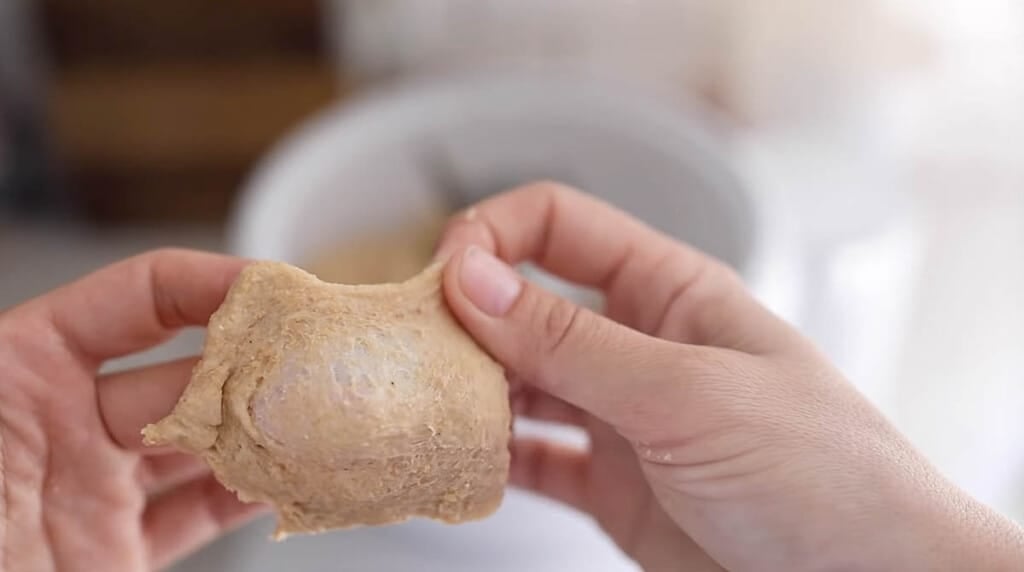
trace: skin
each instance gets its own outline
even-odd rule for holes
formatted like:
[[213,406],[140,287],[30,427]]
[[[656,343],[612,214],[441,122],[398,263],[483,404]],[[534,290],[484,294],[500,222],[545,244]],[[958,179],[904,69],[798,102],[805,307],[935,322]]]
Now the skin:
[[69,570],[143,570],[163,567],[263,510],[259,505],[244,505],[217,483],[198,459],[164,449],[143,448],[140,428],[168,413],[187,383],[194,358],[106,376],[96,373],[105,360],[151,347],[188,325],[204,325],[246,261],[218,255],[169,250],[149,253],[110,266],[69,285],[0,314],[0,433],[2,461],[0,508],[0,570],[22,571]]
[[[556,185],[541,184],[493,197],[451,222],[438,254],[447,259],[444,288],[451,309],[474,338],[506,367],[512,382],[513,407],[522,416],[582,426],[592,438],[588,451],[572,450],[534,439],[514,441],[511,482],[589,512],[624,551],[648,570],[1018,570],[1024,563],[1022,531],[947,482],[798,334],[754,301],[728,268],[593,199]],[[216,255],[170,250],[134,257],[0,314],[0,570],[135,570],[163,567],[263,510],[237,502],[193,457],[141,447],[139,429],[169,413],[187,382],[194,358],[106,376],[97,373],[105,360],[154,346],[184,326],[205,324],[246,261]],[[566,279],[600,288],[607,297],[606,317],[580,309],[522,280],[507,264],[531,260]]]
[[[439,255],[448,258],[444,287],[451,309],[475,339],[512,373],[514,410],[527,417],[576,425],[590,433],[590,449],[582,452],[539,440],[514,441],[512,482],[590,513],[617,544],[647,570],[1020,570],[1024,565],[1022,531],[948,482],[799,334],[756,302],[729,268],[590,197],[558,185],[539,184],[491,198],[453,220],[444,235]],[[605,317],[577,307],[523,280],[507,266],[528,260],[569,281],[601,289],[607,298]]]

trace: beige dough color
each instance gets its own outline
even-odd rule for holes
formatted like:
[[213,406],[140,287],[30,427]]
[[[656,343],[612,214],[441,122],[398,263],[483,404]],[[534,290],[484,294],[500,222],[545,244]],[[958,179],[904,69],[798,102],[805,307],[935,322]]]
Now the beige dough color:
[[312,275],[286,264],[262,262],[247,266],[232,287],[222,307],[211,317],[206,345],[189,384],[171,414],[142,431],[147,445],[169,444],[204,457],[220,481],[244,500],[272,503],[278,513],[277,539],[293,533],[397,522],[418,516],[456,523],[490,515],[501,503],[509,466],[510,415],[504,371],[459,327],[442,298],[440,265],[433,266],[404,283],[353,287],[322,282]]

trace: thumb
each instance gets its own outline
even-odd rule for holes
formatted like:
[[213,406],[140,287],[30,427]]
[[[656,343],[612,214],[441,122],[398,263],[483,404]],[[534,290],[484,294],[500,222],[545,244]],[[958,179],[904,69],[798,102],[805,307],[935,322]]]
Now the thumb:
[[632,428],[649,427],[654,420],[678,415],[676,395],[685,389],[686,371],[694,361],[686,357],[701,348],[672,343],[645,335],[576,305],[525,280],[506,264],[479,247],[472,246],[452,256],[445,270],[444,291],[451,310],[475,340],[499,362],[523,381],[564,400],[627,432]]

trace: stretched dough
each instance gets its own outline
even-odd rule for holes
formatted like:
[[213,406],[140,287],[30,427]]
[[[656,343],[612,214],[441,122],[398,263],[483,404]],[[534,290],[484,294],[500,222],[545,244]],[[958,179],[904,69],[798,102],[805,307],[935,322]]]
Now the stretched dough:
[[454,523],[486,517],[500,505],[508,473],[511,420],[503,369],[475,344],[450,315],[440,290],[441,268],[437,264],[404,283],[367,286],[328,284],[301,270],[282,263],[259,262],[246,268],[232,287],[222,307],[211,317],[205,349],[189,384],[171,414],[142,431],[147,445],[169,444],[204,457],[220,481],[244,500],[272,503],[279,517],[275,539],[294,533],[398,522],[416,515]]

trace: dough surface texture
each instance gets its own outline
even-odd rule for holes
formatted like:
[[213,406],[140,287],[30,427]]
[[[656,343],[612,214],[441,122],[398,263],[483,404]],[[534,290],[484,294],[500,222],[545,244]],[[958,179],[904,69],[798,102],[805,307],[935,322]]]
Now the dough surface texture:
[[220,482],[237,493],[241,500],[268,502],[278,511],[277,539],[293,533],[399,522],[414,516],[456,523],[489,516],[501,503],[509,466],[510,415],[504,371],[459,327],[442,298],[440,265],[434,265],[404,283],[354,287],[328,283],[283,263],[257,262],[244,269],[210,322],[204,351],[189,384],[171,414],[142,430],[147,445],[169,445],[203,456]]

